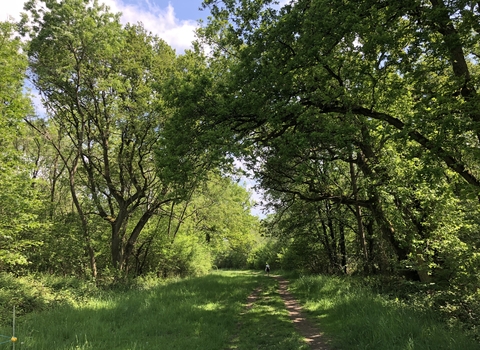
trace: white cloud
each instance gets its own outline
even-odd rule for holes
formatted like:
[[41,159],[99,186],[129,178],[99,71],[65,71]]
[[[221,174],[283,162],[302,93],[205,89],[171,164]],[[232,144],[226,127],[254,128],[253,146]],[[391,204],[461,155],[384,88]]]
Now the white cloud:
[[279,2],[279,6],[282,7],[287,4],[292,3],[296,3],[296,0],[280,0]]
[[11,19],[16,20],[16,21],[20,19],[20,14],[23,10],[23,7],[24,1],[12,0],[0,0],[0,21],[5,21]]
[[[164,40],[180,54],[186,49],[191,48],[191,44],[195,37],[194,30],[199,26],[195,20],[182,20],[176,17],[174,10],[170,3],[166,9],[153,4],[148,0],[139,0],[137,5],[126,4],[121,0],[99,0],[109,6],[111,11],[115,13],[122,12],[121,22],[124,24],[129,23],[135,24],[141,21],[145,28],[158,36]],[[23,10],[24,1],[14,0],[0,0],[0,21],[4,21],[10,18],[16,20],[20,20],[20,14]]]
[[178,52],[176,53],[181,53],[186,49],[190,48],[192,42],[195,38],[194,31],[198,26],[196,21],[192,20],[180,20],[175,15],[174,8],[170,5],[166,8],[160,8],[159,6],[153,5],[147,0],[143,0],[143,6],[125,4],[119,0],[104,0],[104,3],[109,6],[112,12],[122,12],[121,22],[125,24],[130,23],[135,24],[141,21],[147,30],[157,35],[164,40]]

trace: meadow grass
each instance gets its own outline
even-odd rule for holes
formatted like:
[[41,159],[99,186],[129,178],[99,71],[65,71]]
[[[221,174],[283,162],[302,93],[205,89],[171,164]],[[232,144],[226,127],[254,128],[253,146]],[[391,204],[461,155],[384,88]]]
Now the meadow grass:
[[[150,279],[131,285],[122,285],[109,289],[90,288],[72,280],[55,279],[47,282],[48,288],[35,281],[35,292],[29,292],[17,284],[18,292],[17,302],[22,302],[16,328],[17,341],[15,350],[32,349],[36,350],[105,349],[125,350],[136,349],[190,349],[223,350],[228,349],[249,350],[253,349],[296,350],[309,349],[295,330],[278,292],[278,280],[250,271],[219,271],[203,277],[173,280]],[[421,307],[409,305],[401,301],[384,298],[351,279],[319,276],[303,277],[289,275],[290,289],[303,305],[309,318],[316,322],[331,340],[331,349],[406,350],[412,349],[479,350],[480,345],[455,327],[449,327],[433,312]],[[0,335],[12,335],[11,319],[8,323],[5,314],[0,326]],[[246,309],[247,298],[257,286],[261,289],[251,308]],[[12,290],[1,287],[0,301],[11,295]],[[12,343],[0,344],[0,350],[12,349]],[[25,286],[34,286],[28,279]],[[62,303],[53,302],[61,297]],[[13,281],[3,280],[10,285]]]
[[[232,271],[219,271],[204,277],[164,281],[160,280],[129,289],[124,287],[101,292],[97,290],[91,298],[83,298],[81,302],[71,302],[60,305],[48,310],[30,313],[22,317],[17,324],[17,338],[16,349],[70,349],[204,349],[208,350],[223,349],[245,349],[300,350],[308,348],[302,337],[298,334],[289,319],[282,300],[278,292],[278,283],[276,279],[267,277],[263,273]],[[257,299],[251,308],[246,308],[247,298],[255,288],[260,288]],[[0,349],[11,349],[12,343],[0,345]],[[0,333],[10,334],[7,326],[0,328]]]
[[344,350],[414,350],[480,350],[480,344],[457,328],[448,326],[437,314],[427,309],[410,305],[398,300],[390,300],[375,293],[358,283],[353,283],[347,278],[342,278],[319,276],[307,276],[292,280],[291,290],[304,306],[310,316],[333,340],[333,347]]
[[[208,275],[204,277],[162,282],[144,289],[106,291],[93,298],[87,299],[83,302],[57,306],[51,310],[30,313],[18,320],[16,334],[18,338],[15,349],[66,349],[119,349],[223,349],[237,329],[239,315],[245,304],[248,295],[258,285],[259,275],[247,272],[221,272]],[[9,334],[9,327],[5,326],[0,329],[0,334]],[[11,349],[11,344],[0,345],[0,349]]]

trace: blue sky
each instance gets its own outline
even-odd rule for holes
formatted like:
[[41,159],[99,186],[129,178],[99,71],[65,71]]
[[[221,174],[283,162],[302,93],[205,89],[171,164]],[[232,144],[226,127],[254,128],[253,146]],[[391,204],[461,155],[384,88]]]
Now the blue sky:
[[[109,6],[113,12],[120,12],[123,14],[121,19],[123,23],[133,23],[142,22],[146,29],[157,35],[163,39],[179,53],[191,47],[191,42],[195,39],[194,35],[194,31],[198,24],[199,19],[206,19],[209,14],[208,10],[200,11],[202,0],[98,0]],[[0,0],[0,21],[6,20],[10,17],[17,21],[23,8],[24,0]]]

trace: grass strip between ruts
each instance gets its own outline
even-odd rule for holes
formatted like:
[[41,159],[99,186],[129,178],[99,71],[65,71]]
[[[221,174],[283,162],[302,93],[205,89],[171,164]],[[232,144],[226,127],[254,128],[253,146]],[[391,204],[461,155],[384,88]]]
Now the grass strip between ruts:
[[264,276],[260,281],[260,291],[256,294],[256,299],[249,308],[242,313],[238,325],[238,330],[227,349],[249,350],[256,349],[289,350],[298,350],[309,349],[302,336],[297,333],[294,326],[290,320],[285,305],[278,292],[278,283],[276,279]]

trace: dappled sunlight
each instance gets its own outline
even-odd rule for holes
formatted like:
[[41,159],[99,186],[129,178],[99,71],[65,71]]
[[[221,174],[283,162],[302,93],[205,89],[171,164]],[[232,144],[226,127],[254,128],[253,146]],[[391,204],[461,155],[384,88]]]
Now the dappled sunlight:
[[74,309],[83,310],[110,310],[115,309],[117,306],[118,308],[119,300],[109,299],[97,299],[81,304],[77,304],[73,306]]
[[[243,303],[256,284],[257,276],[250,274],[238,274],[236,279],[232,271],[224,274],[218,273],[198,278],[192,278],[181,280],[163,281],[154,287],[149,281],[150,288],[146,289],[118,290],[104,291],[99,297],[87,300],[81,305],[65,305],[41,314],[32,314],[21,323],[21,333],[19,337],[29,349],[69,349],[73,348],[84,349],[116,349],[121,350],[134,349],[189,349],[193,348],[206,349],[222,349],[237,325],[237,316],[243,307]],[[263,311],[268,315],[269,310]]]
[[308,349],[308,345],[304,342],[302,338],[295,330],[294,326],[289,319],[289,314],[278,292],[278,285],[275,279],[271,278],[259,278],[260,285],[255,289],[247,299],[247,303],[239,321],[239,329],[236,334],[232,335],[231,342],[229,349]]
[[195,306],[196,308],[207,311],[214,311],[218,310],[226,308],[225,307],[225,306],[220,304],[220,303],[211,302],[209,303]]
[[294,294],[299,298],[310,317],[329,333],[340,335],[336,340],[340,348],[351,349],[414,349],[473,349],[470,341],[459,338],[453,341],[455,329],[449,329],[432,311],[425,308],[421,310],[417,307],[408,305],[397,300],[388,300],[366,288],[358,286],[345,279],[321,276],[301,277],[292,283]]

